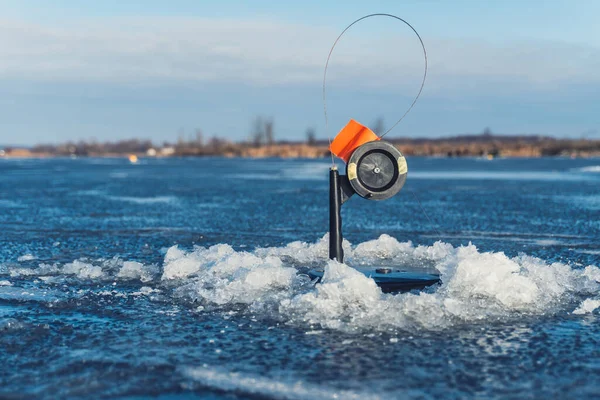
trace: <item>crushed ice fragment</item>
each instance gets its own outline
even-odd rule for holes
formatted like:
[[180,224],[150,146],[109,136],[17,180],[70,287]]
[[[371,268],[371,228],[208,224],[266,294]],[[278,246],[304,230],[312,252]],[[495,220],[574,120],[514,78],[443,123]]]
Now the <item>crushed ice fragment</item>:
[[37,259],[37,257],[29,253],[18,257],[17,261],[20,262],[24,262],[33,260]]
[[600,299],[587,299],[582,302],[578,308],[573,311],[573,314],[579,314],[579,315],[591,313],[598,308],[600,308]]
[[101,267],[97,266],[77,260],[73,262],[63,266],[62,271],[64,274],[73,275],[83,279],[90,279],[99,278],[103,276],[103,272]]

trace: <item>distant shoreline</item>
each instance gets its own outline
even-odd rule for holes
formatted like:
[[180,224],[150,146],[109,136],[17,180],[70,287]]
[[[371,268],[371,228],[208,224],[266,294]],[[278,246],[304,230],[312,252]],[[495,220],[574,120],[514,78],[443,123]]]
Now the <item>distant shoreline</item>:
[[[135,157],[139,158],[190,157],[218,156],[232,158],[323,158],[330,157],[328,142],[322,141],[311,143],[276,142],[269,144],[235,143],[217,139],[213,139],[206,144],[199,141],[183,142],[174,145],[168,144],[156,146],[149,141],[142,141],[133,139],[114,143],[90,143],[82,142],[57,145],[41,145],[30,148],[16,147],[0,148],[0,158],[43,158],[66,157]],[[531,158],[556,156],[576,158],[600,157],[600,140],[578,139],[560,139],[538,136],[471,135],[437,139],[394,139],[390,141],[399,148],[402,153],[408,156],[439,157]]]
[[[255,160],[266,159],[311,159],[315,160],[319,159],[326,160],[330,160],[331,154],[316,157],[304,156],[290,156],[270,155],[266,156],[226,155],[213,154],[207,155],[184,155],[162,156],[149,156],[145,154],[108,154],[66,155],[32,153],[25,155],[11,155],[11,154],[0,156],[0,160],[39,159],[90,159],[95,158],[118,159],[132,159],[131,156],[135,156],[136,161],[143,159],[160,159],[203,158],[214,158],[247,159]],[[490,154],[481,156],[471,155],[447,156],[449,155],[428,155],[404,154],[408,157],[435,158],[478,159],[486,159],[490,160],[504,158],[508,159],[512,158],[516,159],[520,158],[524,159],[539,158],[561,158],[584,159],[591,159],[600,158],[600,152],[593,152],[595,153],[578,154],[536,155],[505,155],[503,154],[494,156]]]

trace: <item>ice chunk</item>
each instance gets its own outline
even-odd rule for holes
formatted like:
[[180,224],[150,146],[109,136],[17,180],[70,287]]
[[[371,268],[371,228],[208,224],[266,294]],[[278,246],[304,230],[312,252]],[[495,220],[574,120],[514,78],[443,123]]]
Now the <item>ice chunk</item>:
[[573,311],[573,314],[584,314],[591,313],[595,310],[600,307],[600,299],[587,299],[582,302],[578,308]]
[[202,299],[218,305],[247,304],[259,303],[263,305],[272,298],[280,296],[288,296],[292,294],[288,289],[299,279],[296,268],[284,267],[281,259],[271,256],[262,257],[246,252],[236,252],[228,245],[217,245],[206,249],[197,247],[194,251],[187,253],[179,253],[178,258],[170,257],[164,266],[163,281],[179,278],[189,278],[176,294],[180,296],[195,299]]
[[170,248],[165,256],[165,264],[162,279],[167,279],[184,278],[197,273],[202,268],[206,269],[224,257],[235,253],[234,249],[228,245],[221,244],[213,246],[208,249],[198,247],[191,253],[187,253],[181,250],[176,246]]
[[28,261],[35,260],[37,257],[33,255],[28,253],[28,254],[23,255],[17,258],[18,262],[24,262]]
[[128,279],[139,280],[142,282],[149,282],[153,280],[155,275],[158,273],[158,268],[154,266],[146,266],[141,263],[133,261],[124,261],[123,265],[117,274],[117,277],[123,279]]
[[99,278],[103,276],[103,272],[101,267],[97,266],[77,260],[73,262],[63,266],[62,271],[64,274],[73,275],[83,279],[90,279]]

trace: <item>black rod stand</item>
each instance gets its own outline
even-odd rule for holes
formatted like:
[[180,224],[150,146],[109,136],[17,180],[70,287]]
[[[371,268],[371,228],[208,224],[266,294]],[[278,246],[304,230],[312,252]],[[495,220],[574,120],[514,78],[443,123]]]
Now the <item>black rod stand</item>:
[[343,262],[342,235],[342,224],[340,211],[342,203],[342,196],[340,184],[340,176],[337,168],[333,167],[330,170],[330,182],[329,205],[329,259],[335,259],[339,262]]

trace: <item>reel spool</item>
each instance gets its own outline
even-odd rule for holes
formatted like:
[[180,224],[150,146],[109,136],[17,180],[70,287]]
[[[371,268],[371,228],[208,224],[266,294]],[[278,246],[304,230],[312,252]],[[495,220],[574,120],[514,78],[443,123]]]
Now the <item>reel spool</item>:
[[404,185],[406,180],[408,170],[406,160],[400,151],[394,146],[388,142],[382,141],[372,141],[364,144],[357,148],[351,155],[346,167],[346,174],[353,189],[358,195],[366,199],[373,200],[384,200],[392,197],[398,193]]
[[381,140],[372,130],[352,119],[348,123],[338,134],[330,144],[331,153],[346,162],[346,176],[339,176],[342,193],[341,200],[342,204],[355,193],[366,199],[373,200],[384,200],[392,197],[400,191],[406,182],[408,169],[406,160],[402,153],[391,143]]

